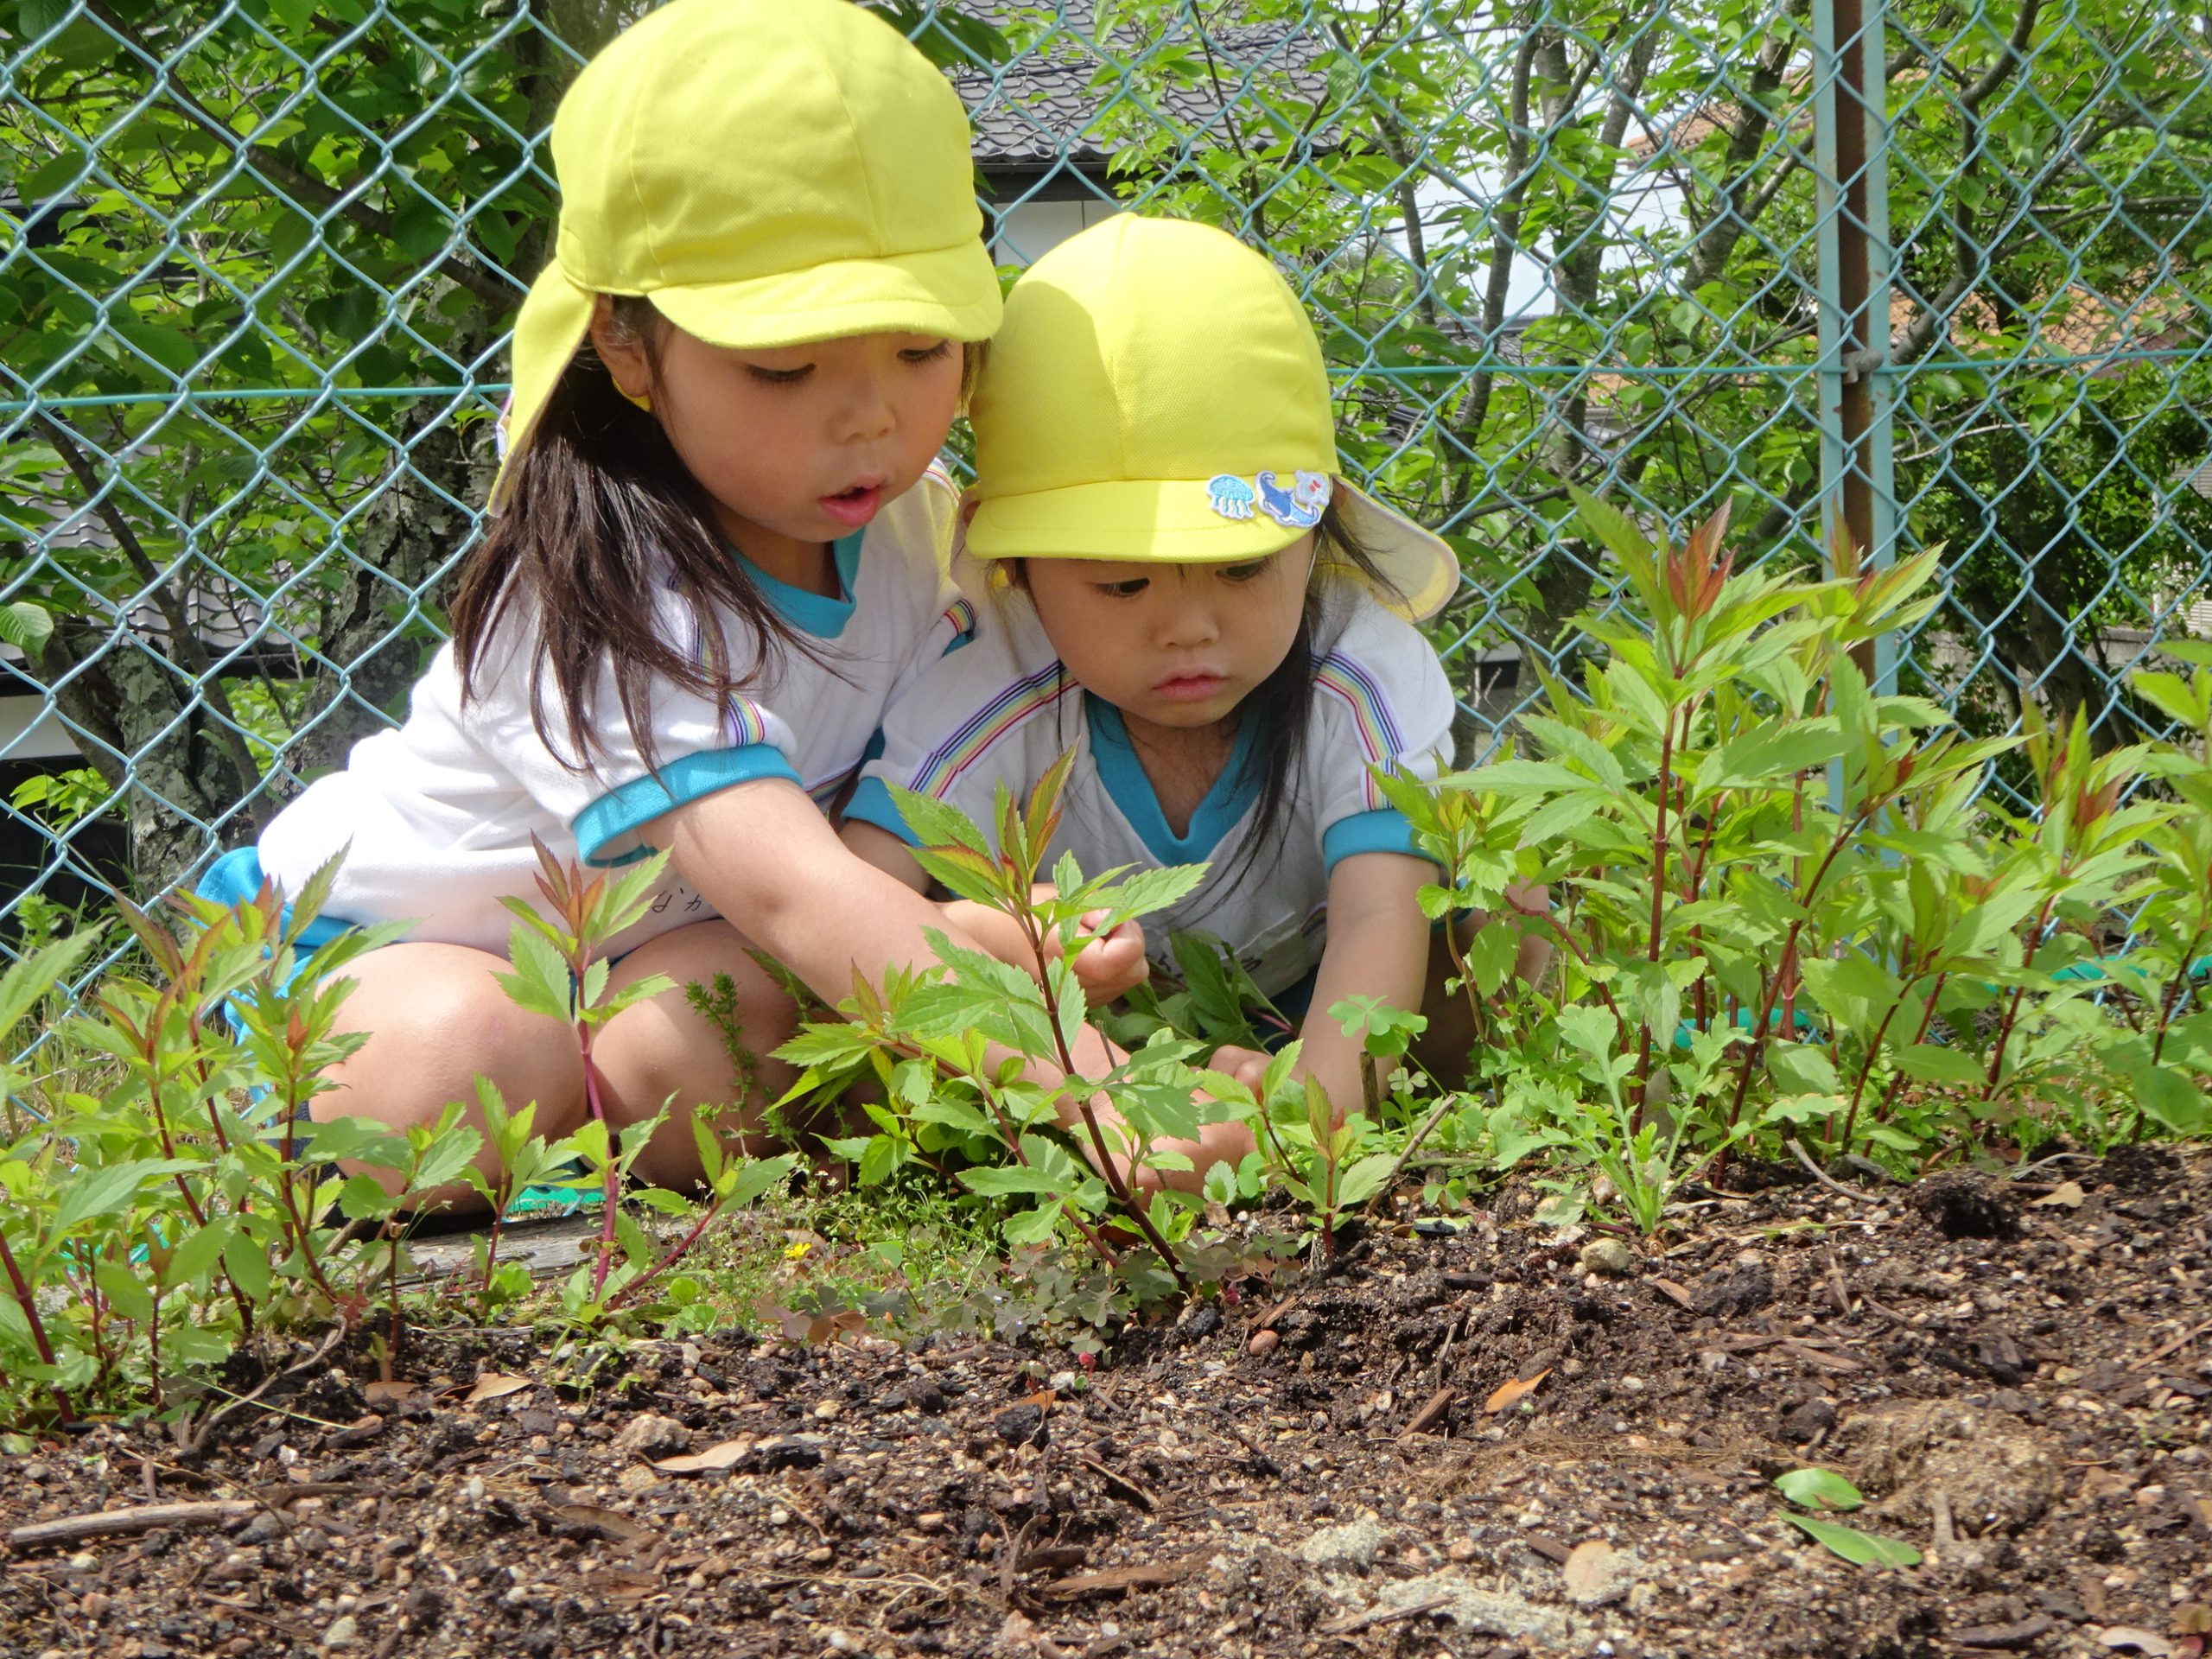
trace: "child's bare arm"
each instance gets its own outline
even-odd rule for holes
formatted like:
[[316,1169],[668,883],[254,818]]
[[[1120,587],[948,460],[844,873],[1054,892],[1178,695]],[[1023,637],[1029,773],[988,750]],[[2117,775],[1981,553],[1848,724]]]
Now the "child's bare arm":
[[[1113,1001],[1146,981],[1148,973],[1141,928],[1128,921],[1103,937],[1090,937],[1076,955],[1074,967],[1087,997],[1095,1004]],[[939,906],[946,925],[963,933],[995,957],[1034,973],[1035,961],[1027,938],[1013,918],[1000,910],[964,900],[950,900]],[[859,820],[845,822],[839,834],[855,855],[918,891],[926,890],[927,878],[904,842],[876,824]],[[1059,956],[1057,938],[1047,941],[1047,957]],[[1033,892],[1048,897],[1053,889],[1041,883]]]
[[1337,862],[1329,880],[1327,938],[1302,1033],[1300,1075],[1322,1085],[1338,1116],[1363,1109],[1363,1037],[1347,1033],[1328,1011],[1339,1001],[1370,997],[1392,1007],[1415,1012],[1422,1005],[1430,945],[1430,925],[1416,902],[1419,888],[1436,879],[1435,867],[1426,860],[1402,854],[1376,852],[1351,855]]

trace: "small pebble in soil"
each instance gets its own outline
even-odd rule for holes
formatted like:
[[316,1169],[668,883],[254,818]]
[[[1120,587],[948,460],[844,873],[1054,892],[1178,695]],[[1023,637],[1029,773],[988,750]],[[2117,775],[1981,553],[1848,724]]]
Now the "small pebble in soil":
[[1016,1446],[1040,1440],[1044,1421],[1043,1407],[1032,1402],[1021,1402],[1003,1408],[994,1414],[992,1421],[995,1431],[1007,1445]]
[[1248,1344],[1249,1352],[1255,1357],[1263,1357],[1272,1352],[1280,1344],[1281,1338],[1274,1329],[1264,1329],[1255,1333]]
[[1617,1238],[1601,1237],[1585,1244],[1579,1254],[1581,1265],[1595,1273],[1617,1277],[1628,1275],[1635,1270],[1634,1255],[1625,1243]]

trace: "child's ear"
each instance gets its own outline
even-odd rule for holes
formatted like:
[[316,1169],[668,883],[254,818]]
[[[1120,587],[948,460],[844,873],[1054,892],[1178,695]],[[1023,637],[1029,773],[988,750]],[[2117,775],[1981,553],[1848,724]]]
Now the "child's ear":
[[653,372],[645,341],[638,332],[616,318],[611,296],[602,294],[596,296],[588,333],[595,353],[605,365],[620,394],[642,408],[647,408]]
[[960,506],[960,522],[963,530],[971,524],[982,503],[972,488],[963,493]]

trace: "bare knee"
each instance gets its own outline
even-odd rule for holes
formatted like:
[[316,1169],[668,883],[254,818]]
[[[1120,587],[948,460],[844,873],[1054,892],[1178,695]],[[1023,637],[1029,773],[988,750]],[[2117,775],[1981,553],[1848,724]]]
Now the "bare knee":
[[765,1109],[785,1090],[795,1074],[789,1066],[769,1057],[795,1030],[798,1015],[790,996],[746,952],[743,938],[723,922],[683,929],[641,948],[621,964],[609,982],[615,989],[651,975],[665,975],[672,987],[623,1011],[606,1025],[594,1050],[606,1085],[605,1105],[616,1128],[668,1111],[670,1120],[655,1135],[633,1167],[640,1179],[679,1187],[696,1182],[702,1172],[691,1119],[701,1111],[711,1111],[717,1136],[733,1151],[759,1152],[766,1146],[761,1130]]

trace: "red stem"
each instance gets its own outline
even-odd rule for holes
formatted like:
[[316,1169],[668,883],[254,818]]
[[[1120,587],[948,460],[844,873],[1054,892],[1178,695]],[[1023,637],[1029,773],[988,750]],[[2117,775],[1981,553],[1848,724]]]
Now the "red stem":
[[1098,1155],[1100,1172],[1120,1205],[1171,1273],[1179,1290],[1187,1293],[1190,1287],[1186,1275],[1176,1255],[1152,1224],[1115,1164],[1070,1050],[1050,1002],[1050,974],[1043,938],[1034,915],[1025,906],[1013,916],[1024,934],[1036,963],[1039,985],[1048,1003],[1046,1009],[1063,1077]]
[[[1795,965],[1797,942],[1807,918],[1802,917],[1792,921],[1775,976],[1770,980],[1753,1023],[1751,1039],[1746,1045],[1727,1124],[1732,1132],[1737,1125],[1746,1097],[1752,1065],[1765,1043],[1775,1006],[1784,980],[1790,976]],[[1859,816],[1842,823],[1834,843],[1823,858],[1805,895],[1802,905],[1808,911],[1827,874],[1867,815],[1863,811]]]
[[[1982,1099],[1985,1103],[1993,1099],[1997,1089],[2004,1057],[2027,987],[2018,986],[1999,1027],[1991,1057],[1988,1076]],[[2041,947],[2050,915],[2057,897],[2054,893],[2044,900],[2028,939],[2024,966],[2030,969]]]
[[[50,1368],[57,1365],[56,1357],[39,1315],[35,1299],[6,1241],[4,1232],[0,1232],[0,1268],[4,1268],[15,1299],[26,1319],[42,1362]],[[63,1422],[75,1421],[76,1414],[69,1397],[58,1383],[49,1383],[49,1389]]]
[[[1930,990],[1920,1024],[1913,1040],[1915,1046],[1923,1042],[1934,1017],[1936,1002],[1949,976],[1949,969],[1936,974]],[[1904,1079],[1903,1072],[1896,1072],[1886,1086],[1883,1099],[1877,1109],[1875,1122],[1886,1122],[1897,1096],[1903,1085]]]
[[[603,1203],[599,1249],[594,1280],[594,1300],[600,1295],[609,1273],[615,1241],[615,1215],[619,1192],[619,1182],[615,1142],[610,1129],[607,1135],[607,1160],[603,1171]],[[600,1078],[593,1056],[589,1022],[579,1017],[576,1023],[589,1116],[605,1128],[607,1121],[600,1091]]]

